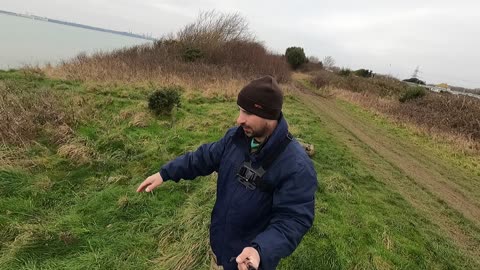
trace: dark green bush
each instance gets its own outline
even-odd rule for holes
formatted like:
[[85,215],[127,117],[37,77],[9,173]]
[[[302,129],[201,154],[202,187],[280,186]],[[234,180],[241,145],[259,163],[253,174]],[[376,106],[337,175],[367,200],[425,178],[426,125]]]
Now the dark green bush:
[[371,71],[373,70],[363,69],[359,69],[354,72],[354,74],[357,76],[367,78],[372,77],[373,72]]
[[179,86],[172,86],[170,87],[164,87],[156,91],[150,95],[148,103],[148,108],[152,111],[157,115],[166,114],[170,114],[175,106],[180,106],[180,98],[183,88]]
[[350,69],[346,68],[342,68],[338,73],[338,75],[347,77],[348,76],[350,75],[352,71]]
[[297,69],[299,67],[303,64],[307,62],[307,59],[303,48],[299,47],[290,47],[286,49],[285,58],[286,56],[287,61],[291,66],[293,69]]
[[417,78],[409,78],[411,79],[406,79],[402,81],[409,82],[423,85],[427,84],[424,82],[426,81],[423,81]]
[[403,103],[403,102],[414,99],[419,98],[420,98],[426,95],[426,91],[424,87],[418,86],[416,87],[412,87],[408,88],[406,92],[400,97],[399,101]]
[[184,52],[182,56],[184,61],[191,62],[193,62],[203,57],[203,54],[200,49],[194,48],[187,48]]

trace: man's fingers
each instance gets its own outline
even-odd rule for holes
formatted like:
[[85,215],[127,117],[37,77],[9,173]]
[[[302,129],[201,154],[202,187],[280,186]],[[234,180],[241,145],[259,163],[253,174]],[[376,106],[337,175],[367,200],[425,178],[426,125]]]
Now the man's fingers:
[[153,182],[149,185],[146,187],[145,191],[148,192],[152,191],[155,188],[161,184],[161,182],[157,180],[153,180]]
[[[144,191],[149,192],[156,186],[152,187],[154,180],[152,177],[149,177],[141,183],[137,189],[137,192],[141,192]],[[159,184],[155,185],[158,186],[158,185]]]
[[252,270],[256,270],[258,269],[254,267],[250,262],[248,262],[244,263],[238,264],[238,269],[241,270],[249,270],[254,269]]
[[151,184],[151,183],[148,178],[142,182],[137,189],[136,192],[142,192],[145,188],[146,187]]
[[258,252],[252,247],[245,247],[242,252],[237,256],[236,261],[238,265],[238,269],[241,270],[248,270],[248,266],[252,266],[255,269],[257,269],[260,262],[260,258]]
[[238,265],[238,269],[241,270],[248,270],[247,265],[245,263],[241,263],[239,264]]
[[243,263],[246,259],[248,255],[247,254],[246,252],[242,252],[241,254],[237,256],[236,261],[239,264]]
[[246,262],[248,261],[247,257],[248,259],[249,254],[247,249],[245,249],[241,252],[242,253],[237,256],[236,261],[238,265],[238,269],[241,270],[248,270]]
[[137,192],[141,192],[145,190],[146,192],[150,192],[151,191],[155,188],[161,184],[162,184],[163,180],[160,174],[158,173],[152,175],[142,182],[137,189]]

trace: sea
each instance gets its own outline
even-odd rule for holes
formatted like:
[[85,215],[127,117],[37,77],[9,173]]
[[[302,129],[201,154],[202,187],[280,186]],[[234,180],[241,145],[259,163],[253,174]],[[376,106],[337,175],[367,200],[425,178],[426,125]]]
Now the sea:
[[153,42],[151,40],[98,31],[76,27],[16,16],[0,14],[0,69],[6,70],[20,68],[24,66],[42,66],[49,64],[55,65],[61,62],[72,58],[81,53],[92,54],[96,52],[107,52],[122,48],[134,46]]

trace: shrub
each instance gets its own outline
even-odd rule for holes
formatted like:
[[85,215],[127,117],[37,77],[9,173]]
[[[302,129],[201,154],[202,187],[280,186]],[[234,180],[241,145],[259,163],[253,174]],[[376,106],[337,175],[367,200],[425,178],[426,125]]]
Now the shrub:
[[329,85],[331,79],[329,78],[328,73],[322,72],[323,73],[319,73],[314,76],[311,81],[313,84],[317,89]]
[[303,48],[299,47],[290,47],[286,49],[285,58],[286,56],[287,61],[291,66],[293,69],[297,69],[299,67],[303,64],[307,62],[307,59],[304,52]]
[[409,78],[411,79],[406,79],[402,81],[409,82],[423,85],[427,84],[425,82],[417,78]]
[[200,49],[194,48],[187,48],[184,52],[182,56],[183,60],[189,62],[193,62],[203,57],[203,54]]
[[406,92],[400,97],[399,101],[403,103],[403,102],[414,99],[419,98],[420,98],[426,95],[426,91],[424,87],[416,86],[418,87],[412,87],[408,88]]
[[364,69],[359,69],[354,72],[354,74],[360,77],[369,78],[367,77],[372,77],[372,70]]
[[309,64],[310,63],[318,64],[318,63],[322,64],[322,63],[319,59],[318,57],[314,56],[309,56],[307,60]]
[[[153,43],[120,49],[110,52],[101,52],[90,55],[82,54],[55,67],[47,70],[49,76],[57,78],[99,82],[137,82],[154,81],[165,84],[171,84],[170,78],[174,77],[177,83],[196,85],[192,88],[206,87],[211,88],[212,84],[222,83],[231,80],[239,80],[243,81],[255,78],[260,74],[268,74],[276,77],[279,82],[286,82],[290,80],[291,68],[283,56],[268,51],[262,43],[256,41],[248,28],[247,21],[239,15],[212,11],[201,13],[194,23],[189,24],[175,34],[166,35]],[[216,87],[214,91],[224,91]]]
[[445,94],[441,94],[432,92],[420,99],[416,99],[409,102],[401,103],[400,106],[393,106],[389,108],[387,112],[392,115],[406,119],[421,126],[426,127],[430,130],[437,130],[454,134],[462,135],[469,140],[474,140],[480,143],[480,123],[478,119],[480,119],[480,99],[461,95]]
[[219,12],[212,10],[211,11],[201,12],[194,22],[187,25],[177,33],[176,38],[180,43],[209,51],[222,46],[225,42],[236,41],[240,41],[249,42],[254,40],[253,36],[248,27],[248,23],[244,17],[237,13],[232,14]]
[[331,69],[335,67],[335,61],[333,57],[331,56],[326,56],[323,60],[322,62],[324,67],[327,69]]
[[347,68],[342,68],[338,73],[338,75],[347,77],[348,76],[351,74],[351,70]]
[[323,65],[322,62],[311,62],[310,60],[307,62],[300,66],[298,70],[301,72],[307,72],[318,71],[323,69]]
[[171,87],[164,87],[156,91],[150,95],[148,103],[148,108],[152,111],[157,115],[166,114],[170,114],[175,106],[180,106],[180,101],[181,91],[183,91],[183,88],[178,86],[173,86]]
[[23,68],[22,67],[21,71],[26,79],[30,81],[40,81],[44,80],[46,76],[43,70],[42,71],[39,67],[27,66]]
[[[318,88],[328,85],[333,87],[351,91],[354,92],[366,92],[383,97],[391,97],[398,100],[399,97],[406,91],[409,86],[405,83],[391,77],[377,74],[371,78],[366,78],[355,76],[340,76],[339,73],[343,71],[339,70],[335,72],[331,72],[323,70],[317,71],[312,79],[312,83]],[[344,70],[342,74],[350,74],[348,70]]]

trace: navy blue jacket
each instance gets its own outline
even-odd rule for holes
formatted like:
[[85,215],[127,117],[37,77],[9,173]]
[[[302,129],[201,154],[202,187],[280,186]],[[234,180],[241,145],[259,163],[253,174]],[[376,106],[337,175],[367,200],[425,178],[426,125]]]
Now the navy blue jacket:
[[258,189],[252,190],[248,189],[237,180],[237,174],[248,154],[254,168],[260,166],[262,159],[274,150],[285,137],[288,131],[288,126],[282,115],[275,130],[260,151],[255,154],[250,154],[249,140],[241,127],[232,128],[217,142],[202,145],[195,152],[191,152],[179,157],[162,167],[160,173],[164,180],[192,179],[198,176],[204,176],[216,171],[218,175],[216,201],[212,213],[210,231],[210,243],[220,265],[223,265],[225,270],[237,269],[236,261],[230,262],[230,258],[238,256],[246,246],[255,246],[259,252],[261,260],[260,269],[275,269],[280,259],[291,254],[297,246],[303,236],[312,225],[314,214],[314,197],[317,185],[316,173],[311,161],[299,143],[295,139],[291,142],[272,164],[263,177],[265,181],[274,187],[273,191],[267,192]]

